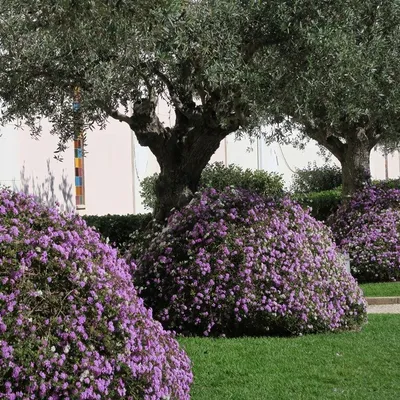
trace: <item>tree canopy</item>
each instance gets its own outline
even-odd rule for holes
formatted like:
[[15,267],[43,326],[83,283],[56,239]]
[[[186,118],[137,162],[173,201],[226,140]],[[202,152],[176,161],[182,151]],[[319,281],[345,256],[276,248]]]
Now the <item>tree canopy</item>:
[[54,131],[61,139],[60,148],[72,137],[74,114],[71,107],[74,87],[79,86],[82,92],[81,111],[84,127],[88,129],[97,123],[103,125],[109,116],[128,123],[137,133],[145,129],[147,137],[139,141],[144,145],[151,135],[147,135],[148,128],[142,119],[149,110],[149,103],[154,104],[158,96],[165,96],[174,108],[178,120],[209,113],[222,120],[221,125],[226,127],[248,125],[248,99],[242,99],[236,88],[247,83],[252,72],[245,59],[250,57],[250,51],[239,35],[245,21],[243,13],[244,3],[235,1],[187,1],[183,0],[141,1],[118,1],[90,0],[59,2],[48,0],[32,1],[4,0],[1,5],[0,30],[0,96],[3,101],[2,122],[9,122],[21,117],[29,124],[34,134],[38,133],[36,119],[46,117],[53,123]]
[[[330,18],[330,13],[347,1],[339,1],[333,6],[324,0],[318,9],[312,1],[202,0],[198,1],[182,0],[90,0],[57,2],[53,0],[2,0],[0,12],[0,97],[3,109],[1,123],[24,119],[30,126],[34,134],[38,133],[36,119],[46,117],[53,123],[54,131],[61,139],[60,151],[73,134],[73,112],[71,107],[74,87],[79,86],[83,94],[81,111],[84,127],[90,128],[96,123],[103,125],[110,116],[131,125],[137,133],[148,128],[140,116],[144,116],[157,96],[165,96],[174,108],[178,122],[195,117],[208,119],[212,129],[216,125],[232,130],[256,128],[271,115],[266,110],[280,111],[272,104],[287,69],[283,63],[282,54],[295,61],[294,51],[301,51],[299,32],[306,32],[319,24],[322,18]],[[139,142],[145,145],[151,134]]]
[[[397,50],[388,48],[394,42],[398,1],[390,1],[391,7],[378,7],[379,1],[350,1],[272,0],[268,1],[240,0],[83,0],[79,1],[29,0],[3,0],[0,7],[0,97],[2,108],[0,123],[24,120],[34,135],[40,134],[40,118],[47,118],[53,125],[53,131],[60,139],[58,151],[62,152],[79,127],[86,132],[96,124],[104,126],[110,117],[130,125],[141,145],[149,147],[159,162],[161,171],[157,182],[156,193],[163,217],[174,207],[186,204],[197,188],[201,172],[224,137],[233,132],[259,133],[260,125],[276,121],[288,121],[287,128],[300,127],[303,134],[316,139],[333,153],[334,144],[342,143],[344,128],[353,122],[374,125],[375,133],[394,123],[390,113],[399,102],[390,84],[398,79],[390,65],[396,58]],[[165,98],[175,112],[175,124],[171,127],[164,126],[156,114],[156,104],[161,97]],[[74,87],[80,87],[82,96],[78,119],[72,107]],[[380,102],[371,100],[379,96]]]
[[[2,123],[21,118],[30,126],[34,135],[38,134],[37,119],[48,118],[53,125],[53,132],[60,137],[60,151],[65,150],[65,144],[73,137],[75,116],[72,107],[74,87],[80,87],[83,94],[80,111],[84,128],[90,128],[96,123],[104,126],[107,116],[118,117],[117,111],[121,106],[128,112],[130,102],[135,102],[145,96],[145,80],[149,79],[148,66],[156,51],[163,52],[159,48],[171,26],[175,26],[183,10],[184,2],[164,0],[114,1],[89,0],[60,2],[51,0],[29,1],[2,1],[0,16],[0,97],[3,101]],[[151,84],[159,89],[158,83],[152,80]]]
[[[135,1],[88,0],[59,2],[51,0],[30,1],[4,0],[1,5],[0,30],[0,95],[3,111],[0,122],[5,123],[18,119],[26,122],[35,136],[40,134],[40,118],[47,118],[53,125],[53,131],[60,139],[58,151],[62,152],[79,127],[85,131],[97,124],[104,127],[109,116],[130,125],[141,145],[149,147],[159,162],[161,171],[157,187],[157,197],[163,209],[160,215],[165,216],[169,209],[187,203],[196,189],[203,169],[223,138],[230,133],[245,130],[250,133],[258,130],[271,94],[267,80],[260,84],[260,65],[267,71],[269,65],[279,65],[269,59],[280,55],[268,50],[288,40],[289,34],[283,21],[297,18],[299,12],[281,6],[281,2],[212,0],[194,1],[185,0]],[[164,96],[175,112],[175,124],[171,127],[164,127],[156,113],[157,100]],[[78,118],[72,107],[74,87],[80,87],[82,95]],[[263,104],[254,101],[255,93],[262,91]]]
[[[281,90],[274,90],[277,115],[283,115],[282,131],[290,134],[280,136],[281,140],[300,143],[306,139],[312,138],[331,152],[342,163],[344,192],[351,192],[368,179],[370,150],[377,144],[390,144],[393,148],[400,140],[400,121],[399,117],[400,105],[400,2],[396,0],[386,1],[369,0],[365,1],[350,1],[340,12],[331,14],[330,23],[324,23],[303,31],[288,45],[292,47],[292,55],[286,59],[286,67],[280,83]],[[299,136],[293,136],[293,128],[299,129]]]

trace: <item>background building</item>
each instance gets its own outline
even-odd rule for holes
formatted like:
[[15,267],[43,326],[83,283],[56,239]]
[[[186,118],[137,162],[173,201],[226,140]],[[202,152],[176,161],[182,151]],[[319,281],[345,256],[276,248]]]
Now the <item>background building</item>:
[[[92,215],[141,213],[145,211],[140,196],[140,183],[142,179],[158,171],[157,161],[148,148],[141,147],[127,124],[112,119],[105,130],[96,129],[87,133],[87,154],[82,165],[79,159],[80,154],[73,142],[63,156],[63,162],[55,160],[53,154],[57,144],[58,138],[50,134],[50,124],[42,120],[43,134],[39,141],[30,137],[28,128],[16,128],[10,125],[0,129],[0,184],[38,196],[45,203],[51,205],[58,202],[63,210],[70,211],[77,209],[79,213]],[[318,146],[310,142],[304,150],[275,143],[268,145],[261,138],[251,143],[249,139],[236,140],[233,134],[224,139],[210,162],[220,161],[226,165],[234,163],[244,168],[260,169],[281,174],[289,187],[294,169],[306,167],[309,162],[315,162],[321,166],[324,162],[323,156],[319,155]],[[371,172],[374,179],[396,178],[400,176],[400,159],[398,151],[389,155],[386,162],[383,154],[379,151],[373,150],[371,157]],[[161,101],[158,112],[161,120],[168,125],[173,125],[173,114],[166,104]],[[80,189],[79,166],[84,174],[83,204],[79,206],[79,198],[76,197]]]

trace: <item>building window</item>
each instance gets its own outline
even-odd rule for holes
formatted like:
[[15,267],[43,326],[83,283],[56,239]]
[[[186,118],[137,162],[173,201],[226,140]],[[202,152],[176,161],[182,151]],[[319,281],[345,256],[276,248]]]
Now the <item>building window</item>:
[[[84,145],[83,132],[78,128],[74,136],[74,156],[75,178],[75,187],[76,209],[85,209],[85,186],[84,163]],[[76,112],[78,112],[80,107],[80,92],[79,88],[75,88],[74,94],[73,109]]]

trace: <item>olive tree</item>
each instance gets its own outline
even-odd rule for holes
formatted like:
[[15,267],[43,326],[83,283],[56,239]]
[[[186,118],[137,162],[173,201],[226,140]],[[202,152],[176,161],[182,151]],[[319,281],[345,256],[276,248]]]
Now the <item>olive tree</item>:
[[[293,81],[290,74],[297,70],[297,61],[307,37],[312,38],[312,46],[318,39],[318,29],[329,30],[347,0],[317,2],[309,0],[94,0],[66,1],[44,0],[2,0],[0,7],[0,96],[2,108],[1,124],[23,119],[34,135],[40,135],[40,118],[46,118],[53,124],[52,132],[60,138],[57,153],[62,153],[78,128],[86,131],[97,124],[104,128],[109,117],[128,124],[135,134],[140,145],[148,147],[158,160],[160,171],[156,186],[156,215],[159,220],[165,218],[171,209],[188,203],[197,189],[202,171],[224,138],[231,133],[257,135],[261,125],[273,121],[278,114],[293,115],[294,120],[303,114],[294,114],[291,105],[302,93],[291,99],[285,84]],[[156,112],[158,100],[164,97],[175,113],[174,126],[163,126]],[[74,113],[72,107],[74,87],[79,87],[82,95],[79,111]],[[288,107],[281,107],[287,99]]]
[[[280,140],[296,144],[303,144],[305,140],[312,139],[335,156],[340,161],[342,168],[343,194],[348,195],[366,184],[370,178],[370,152],[376,145],[396,147],[400,138],[400,2],[396,0],[385,1],[377,0],[354,1],[341,2],[341,9],[331,13],[329,19],[322,19],[312,27],[306,23],[304,29],[297,29],[297,36],[277,49],[284,60],[287,67],[283,72],[280,80],[275,81],[278,85],[274,91],[276,108],[275,115],[280,117],[278,127],[273,134]],[[270,83],[268,72],[264,77]],[[288,48],[292,49],[289,55]]]
[[[279,32],[274,22],[264,29],[262,42],[254,41],[251,35],[252,16],[260,4],[250,1],[124,0],[38,1],[2,0],[0,7],[0,96],[2,103],[1,124],[22,120],[30,127],[32,135],[40,136],[40,118],[47,118],[52,124],[52,133],[59,137],[58,156],[62,154],[78,127],[86,131],[97,124],[104,128],[109,117],[128,124],[134,132],[140,145],[148,147],[156,157],[161,170],[156,187],[157,204],[156,215],[162,220],[173,207],[180,207],[188,202],[197,188],[201,173],[222,140],[231,133],[243,130],[251,134],[256,133],[260,118],[256,105],[249,96],[251,85],[257,91],[257,62],[269,63],[260,55],[255,63],[255,56],[261,45],[269,47],[287,39],[287,35]],[[157,104],[161,98],[165,98],[175,113],[175,124],[171,127],[163,126],[156,112]],[[78,113],[72,110],[74,87],[79,87],[82,96]],[[264,16],[271,14],[271,22],[274,8],[264,6]]]

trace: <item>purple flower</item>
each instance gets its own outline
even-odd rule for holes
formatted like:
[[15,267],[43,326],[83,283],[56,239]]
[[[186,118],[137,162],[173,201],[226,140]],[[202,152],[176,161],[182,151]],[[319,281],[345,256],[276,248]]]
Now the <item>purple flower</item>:
[[350,255],[350,265],[352,273],[360,282],[389,281],[400,280],[400,190],[388,188],[382,185],[366,188],[356,193],[348,202],[344,203],[328,221],[332,228],[337,243],[344,251]]
[[0,368],[0,398],[11,399],[32,398],[61,399],[124,399],[135,393],[145,400],[166,398],[188,400],[192,377],[190,361],[171,333],[164,331],[159,323],[152,319],[150,310],[146,309],[138,296],[130,274],[132,266],[119,258],[116,251],[101,241],[98,233],[87,227],[79,216],[62,214],[55,210],[38,205],[32,197],[0,189],[0,253],[8,256],[0,258],[2,272],[0,298]]
[[134,279],[146,304],[153,309],[154,317],[160,321],[164,327],[182,333],[211,336],[262,335],[274,333],[297,334],[311,332],[351,329],[364,323],[366,318],[366,306],[356,282],[346,271],[328,228],[313,218],[297,204],[287,198],[275,202],[244,190],[228,188],[223,191],[209,190],[199,193],[190,204],[170,216],[168,226],[163,232],[156,231],[141,257],[137,261],[138,267],[134,271]]

